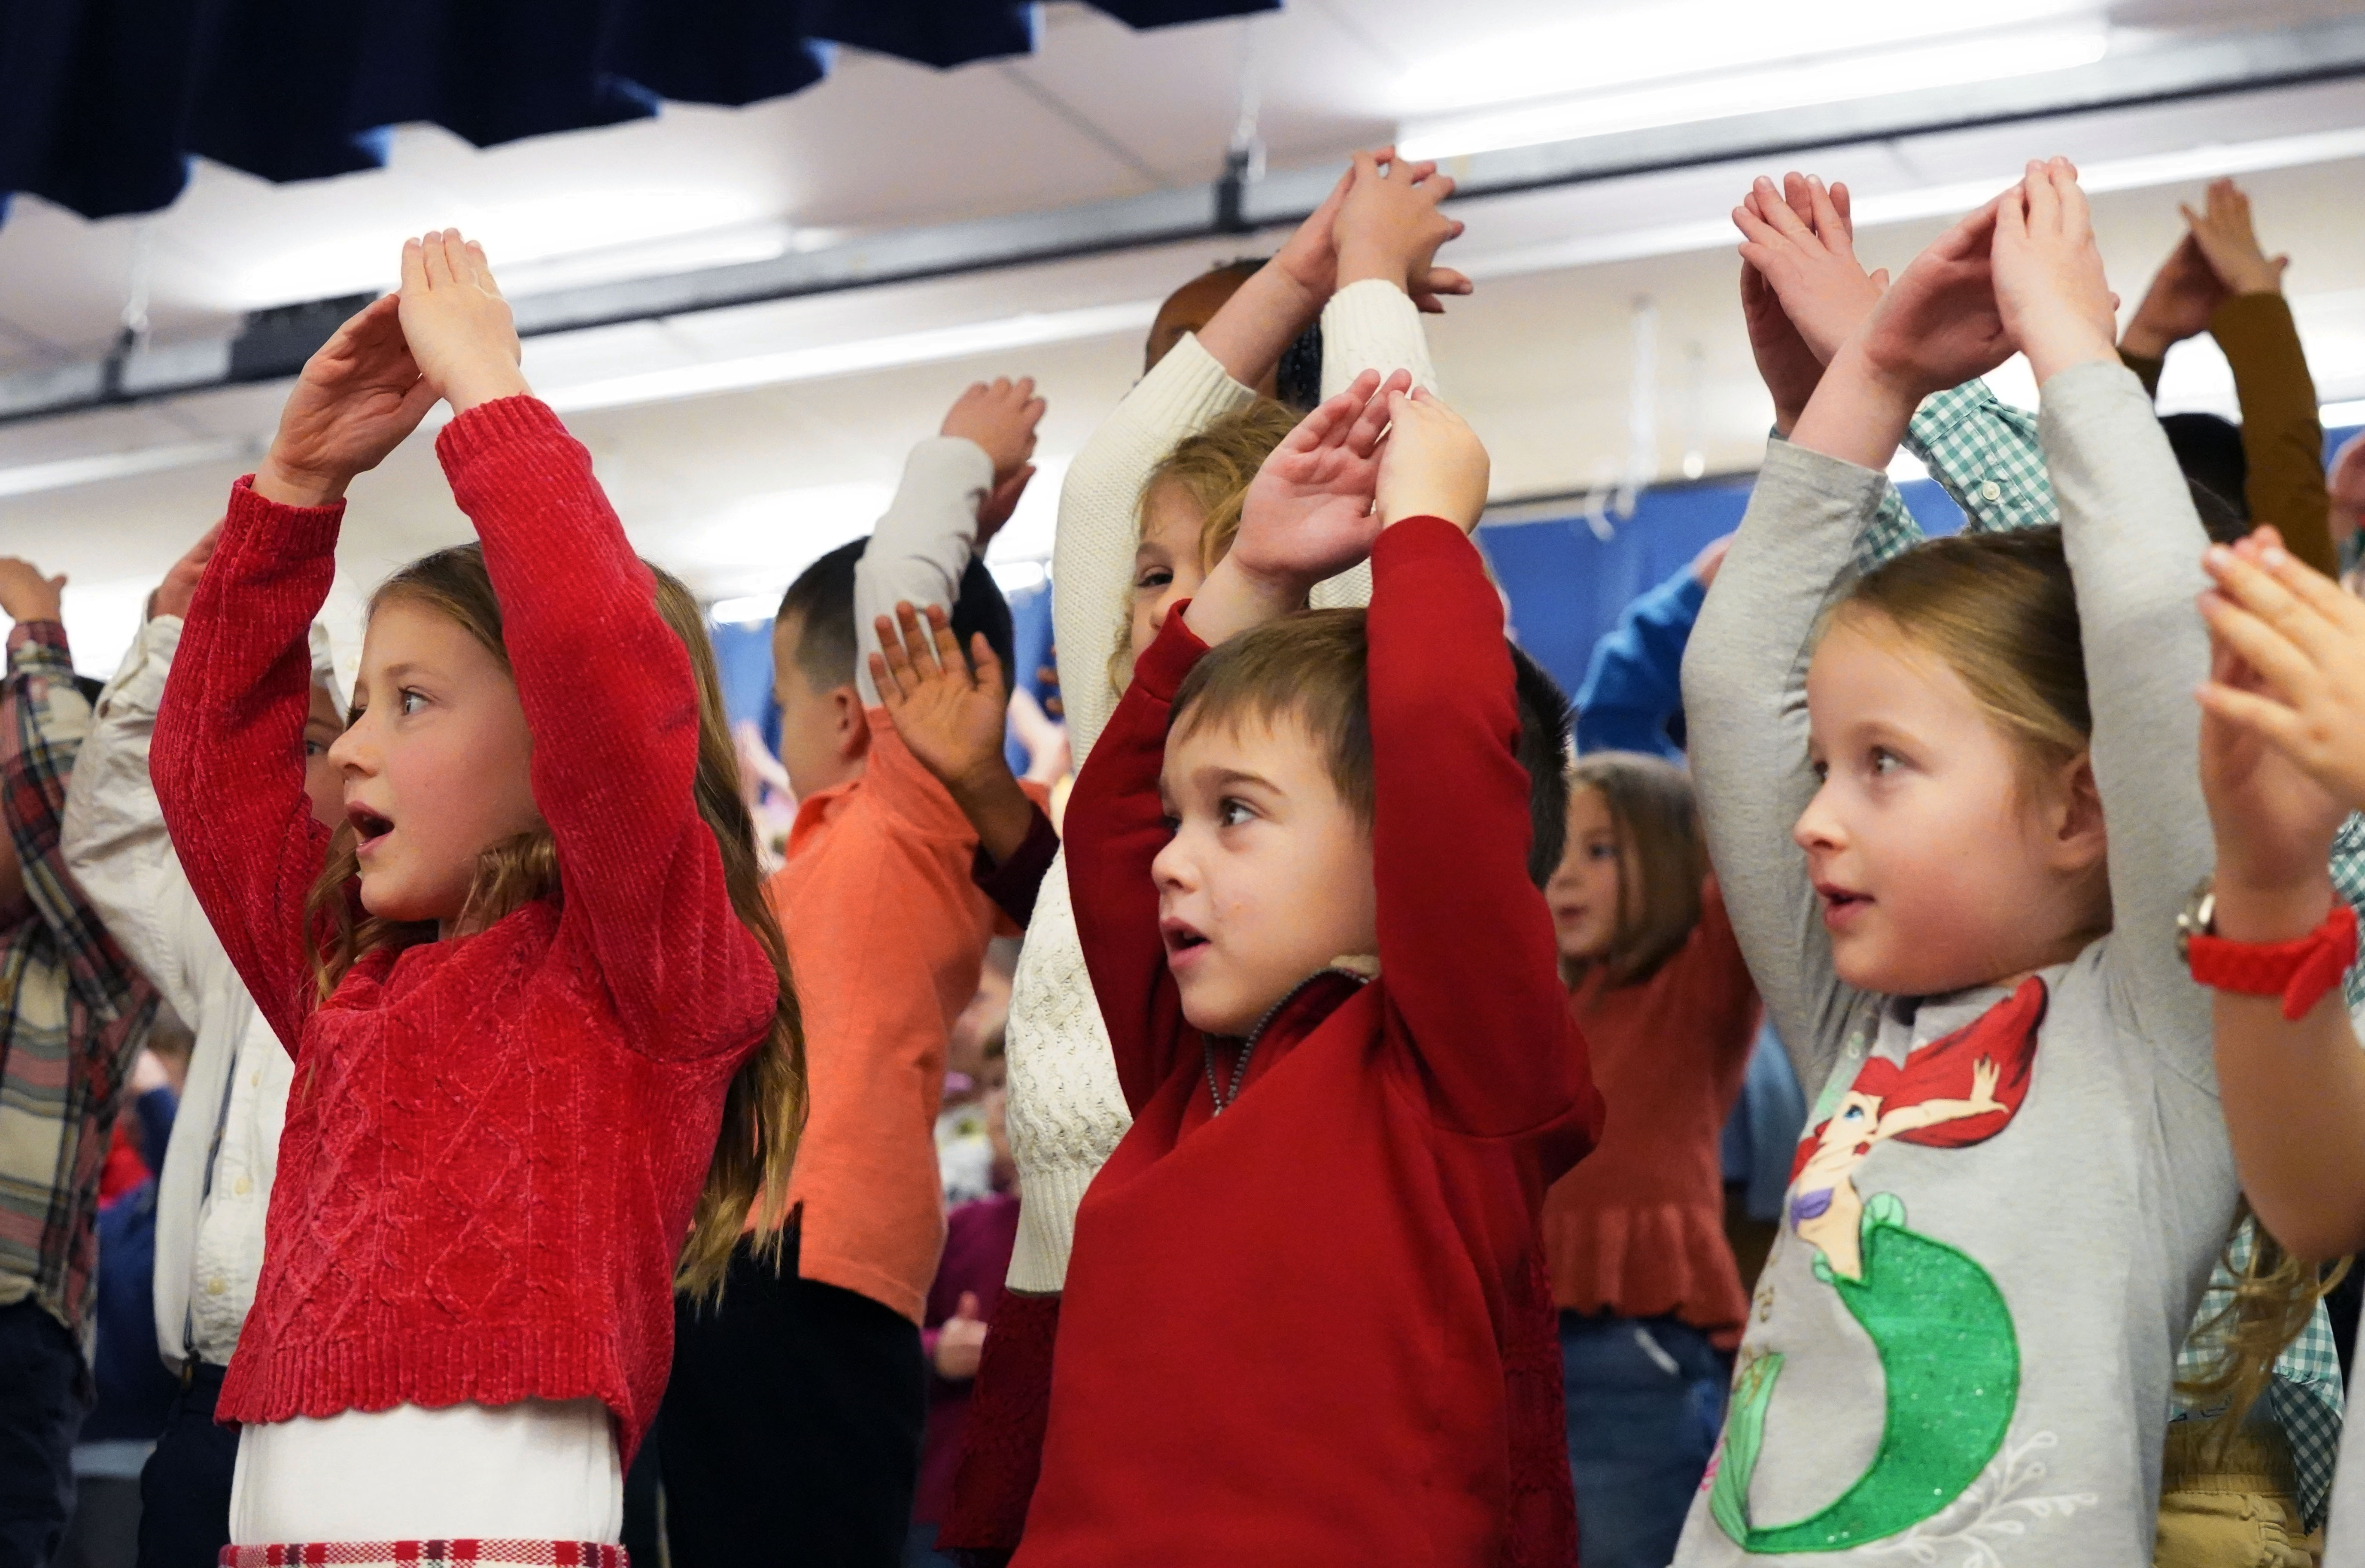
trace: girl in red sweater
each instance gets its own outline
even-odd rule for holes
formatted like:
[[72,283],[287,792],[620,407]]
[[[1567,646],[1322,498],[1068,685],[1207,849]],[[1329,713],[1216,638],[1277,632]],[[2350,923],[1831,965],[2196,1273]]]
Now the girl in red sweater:
[[[635,560],[580,448],[523,382],[512,323],[479,249],[449,231],[405,245],[402,290],[356,315],[305,368],[258,474],[236,486],[166,690],[153,745],[154,783],[182,864],[247,985],[297,1061],[258,1294],[219,1402],[243,1426],[230,1525],[239,1562],[286,1562],[282,1547],[339,1541],[337,1562],[394,1562],[398,1539],[478,1539],[477,1562],[616,1562],[622,1473],[656,1408],[669,1361],[675,1263],[690,1287],[711,1286],[759,1195],[776,1219],[795,1127],[798,1036],[779,935],[765,905],[710,653],[688,593]],[[347,821],[332,834],[314,821],[302,790],[308,626],[328,592],[345,486],[390,453],[440,398],[456,411],[436,446],[481,545],[437,553],[398,572],[373,599],[350,727],[333,748]]]
[[1597,1149],[1549,1190],[1543,1210],[1545,1252],[1560,1316],[1568,1440],[1584,1568],[1660,1568],[1668,1562],[1718,1435],[1729,1368],[1722,1352],[1737,1340],[1748,1304],[1723,1225],[1720,1135],[1746,1072],[1760,1007],[1713,878],[1689,779],[1674,763],[1633,752],[1588,754],[1572,769],[1568,846],[1547,891],[1574,1014],[1588,1043],[1596,1081],[1613,1112]]

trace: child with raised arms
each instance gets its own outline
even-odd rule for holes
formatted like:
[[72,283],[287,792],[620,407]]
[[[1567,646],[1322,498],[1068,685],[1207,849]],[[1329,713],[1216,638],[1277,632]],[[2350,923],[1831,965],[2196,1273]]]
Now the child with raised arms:
[[[1486,496],[1485,450],[1453,415],[1369,374],[1307,418],[1260,472],[1232,550],[1135,663],[1132,684],[1070,798],[1067,830],[1080,931],[1135,1123],[1082,1202],[1064,1300],[1042,1467],[1018,1565],[1152,1561],[1284,1563],[1400,1560],[1491,1564],[1509,1531],[1517,1428],[1504,1364],[1523,1328],[1543,1188],[1592,1146],[1602,1114],[1557,975],[1552,922],[1537,886],[1555,865],[1564,811],[1564,701],[1516,680],[1499,599],[1469,538]],[[1298,613],[1310,588],[1372,553],[1372,609]]]
[[[2201,633],[2187,609],[2203,535],[2141,386],[2115,361],[2111,298],[2072,169],[2057,160],[1948,232],[1899,277],[1832,361],[1787,444],[1776,444],[1686,657],[1686,710],[1714,863],[1753,974],[1815,1104],[1798,1154],[1782,1232],[1754,1301],[1722,1444],[1677,1550],[1683,1568],[1776,1557],[1810,1562],[1976,1548],[2006,1563],[2147,1562],[2175,1356],[2234,1210],[2235,1186],[2216,1103],[2206,1012],[2165,934],[2207,854],[2186,690],[2203,668]],[[1882,470],[1920,399],[1990,369],[2017,346],[2042,385],[2041,434],[2063,526],[1933,543],[1860,576],[1855,561],[1886,487]]]
[[[400,293],[365,308],[306,365],[259,472],[239,485],[189,614],[152,741],[152,778],[183,868],[257,1003],[297,1059],[261,1279],[218,1406],[242,1428],[231,1506],[231,1553],[239,1562],[291,1561],[286,1549],[336,1543],[338,1562],[390,1562],[419,1538],[475,1540],[477,1562],[616,1562],[623,1469],[653,1418],[667,1372],[676,1260],[693,1287],[712,1283],[759,1193],[778,1211],[795,1132],[798,1036],[780,937],[766,906],[710,651],[689,595],[635,559],[580,447],[526,386],[512,322],[480,250],[449,230],[405,244]],[[313,818],[299,746],[311,682],[305,632],[329,588],[345,487],[397,446],[439,398],[456,410],[437,450],[481,544],[436,553],[400,570],[373,598],[349,728],[334,743],[344,823],[332,833]]]
[[[2202,774],[2217,843],[2212,879],[2196,890],[2179,928],[2194,980],[2214,989],[2216,1058],[2226,1122],[2246,1193],[2264,1226],[2302,1260],[2333,1260],[2365,1247],[2365,1052],[2339,980],[2357,953],[2357,916],[2337,892],[2326,859],[2346,820],[2365,802],[2365,606],[2293,554],[2271,528],[2234,548],[2212,547],[2204,565],[2215,586],[2202,602],[2216,647],[2210,680],[2202,690]],[[2348,1568],[2365,1562],[2365,1445],[2350,1443],[2338,1454],[2323,1562]]]

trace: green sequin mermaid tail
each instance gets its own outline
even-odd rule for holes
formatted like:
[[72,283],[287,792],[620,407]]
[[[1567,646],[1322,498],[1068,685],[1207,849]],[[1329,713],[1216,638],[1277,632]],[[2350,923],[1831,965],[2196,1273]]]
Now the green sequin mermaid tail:
[[1834,1289],[1877,1348],[1886,1384],[1885,1426],[1870,1468],[1833,1502],[1806,1519],[1764,1528],[1749,1520],[1748,1494],[1783,1356],[1770,1352],[1747,1364],[1736,1386],[1709,1508],[1727,1536],[1750,1551],[1768,1554],[1843,1551],[1896,1535],[1940,1513],[1963,1494],[2001,1448],[2016,1405],[2020,1366],[2013,1320],[1993,1279],[1967,1253],[1905,1227],[1903,1204],[1890,1193],[1868,1199],[1861,1226],[1862,1280],[1841,1279],[1819,1257],[1815,1273]]

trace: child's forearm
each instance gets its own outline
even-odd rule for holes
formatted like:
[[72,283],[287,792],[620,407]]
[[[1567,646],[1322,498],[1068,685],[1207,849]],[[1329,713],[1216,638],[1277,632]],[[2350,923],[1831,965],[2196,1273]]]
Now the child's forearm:
[[1314,295],[1276,263],[1266,264],[1250,276],[1198,334],[1200,343],[1237,382],[1253,388],[1276,369],[1283,351],[1317,319],[1328,298]]
[[1036,808],[1003,759],[997,756],[991,766],[971,778],[944,780],[948,793],[978,834],[981,847],[997,866],[1009,860],[1026,842],[1032,829]]
[[1885,470],[1901,442],[1921,397],[1912,387],[1884,377],[1854,339],[1835,355],[1789,438],[1792,445],[1873,470]]
[[2216,1063],[2221,1102],[2243,1186],[2263,1224],[2292,1253],[2309,1260],[2334,1259],[2365,1247],[2365,1051],[2360,1049],[2337,986],[2296,1023],[2284,1020],[2280,999],[2219,991],[2214,1003]]

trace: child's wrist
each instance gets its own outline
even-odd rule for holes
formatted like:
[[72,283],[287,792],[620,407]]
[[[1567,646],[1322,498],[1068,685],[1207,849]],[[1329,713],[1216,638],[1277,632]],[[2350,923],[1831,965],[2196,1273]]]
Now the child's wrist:
[[443,389],[445,399],[456,416],[488,402],[532,392],[520,366],[501,359],[460,366],[447,376]]
[[2118,346],[2112,337],[2076,311],[2064,308],[2053,319],[2040,319],[2024,335],[2023,348],[2039,386],[2061,372],[2091,363],[2103,362],[2120,364]]
[[2222,863],[2214,883],[2214,934],[2230,941],[2257,944],[2282,942],[2303,938],[2323,923],[2337,896],[2320,861],[2313,874],[2285,879],[2262,878]]
[[1350,242],[1339,248],[1336,286],[1340,292],[1354,284],[1376,279],[1386,282],[1409,294],[1410,266],[1405,258],[1389,254],[1384,246]]
[[353,476],[313,471],[281,460],[275,451],[267,454],[256,469],[250,487],[262,498],[278,505],[310,508],[332,505],[342,498]]

